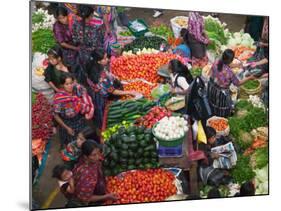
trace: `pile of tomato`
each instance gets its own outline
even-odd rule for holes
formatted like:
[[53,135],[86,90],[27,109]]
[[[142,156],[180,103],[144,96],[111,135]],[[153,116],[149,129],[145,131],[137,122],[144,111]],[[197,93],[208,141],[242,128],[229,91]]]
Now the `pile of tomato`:
[[113,202],[107,202],[107,204],[122,204],[131,203],[152,202],[163,201],[170,196],[175,195],[178,190],[174,184],[175,176],[171,172],[161,169],[151,169],[147,170],[139,170],[127,172],[125,173],[124,177],[107,177],[107,186],[108,192],[117,194],[118,200]]
[[[145,83],[141,81],[138,81],[134,82],[124,85],[124,90],[127,91],[136,91],[142,94],[145,98],[150,99],[152,99],[151,94],[151,90],[157,86],[157,84],[150,85],[150,84]],[[129,97],[130,96],[127,96],[123,97],[123,99],[128,99]]]
[[165,108],[157,106],[156,106],[152,108],[145,116],[141,117],[136,120],[135,124],[139,126],[145,126],[147,128],[152,128],[154,125],[156,123],[166,116],[169,117],[173,114]]
[[157,70],[162,66],[168,64],[169,61],[173,59],[178,59],[183,62],[183,58],[177,55],[166,53],[159,52],[161,53],[153,54],[147,54],[127,56],[122,56],[115,59],[111,61],[111,70],[114,75],[120,80],[130,80],[140,78],[153,83],[157,83],[160,77],[157,74]]

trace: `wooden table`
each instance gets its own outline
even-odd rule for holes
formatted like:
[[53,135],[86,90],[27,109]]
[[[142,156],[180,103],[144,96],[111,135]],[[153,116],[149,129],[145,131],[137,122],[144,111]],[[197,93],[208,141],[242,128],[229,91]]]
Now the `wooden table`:
[[190,194],[198,195],[198,179],[197,170],[198,162],[196,161],[190,161],[188,158],[189,147],[193,147],[192,144],[192,139],[193,141],[192,134],[192,130],[190,126],[186,137],[186,138],[183,143],[183,156],[181,157],[173,157],[159,158],[159,163],[164,166],[181,168],[188,176],[189,174],[189,186]]

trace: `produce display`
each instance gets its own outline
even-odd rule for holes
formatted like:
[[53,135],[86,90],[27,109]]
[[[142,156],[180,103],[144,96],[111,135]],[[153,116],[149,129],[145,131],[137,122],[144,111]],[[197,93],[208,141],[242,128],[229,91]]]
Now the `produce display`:
[[130,126],[126,129],[125,127],[121,127],[118,129],[118,133],[112,135],[109,140],[105,142],[104,151],[105,160],[103,162],[105,169],[105,175],[109,176],[118,174],[125,171],[136,169],[144,169],[155,168],[159,166],[158,161],[158,156],[156,150],[156,144],[153,138],[151,130],[143,127]]
[[261,83],[257,80],[250,80],[246,82],[242,87],[249,90],[258,88],[260,84]]
[[[156,88],[157,84],[153,84],[151,85],[147,83],[140,81],[135,81],[137,82],[132,82],[123,86],[125,91],[136,91],[142,94],[145,98],[150,99],[152,99],[151,95],[151,91],[155,86]],[[130,99],[133,97],[126,95],[128,96],[123,96],[122,99]]]
[[252,167],[256,169],[260,169],[267,165],[268,165],[269,161],[269,154],[268,147],[265,147],[261,148],[256,149],[256,151],[252,154],[251,159],[251,163]]
[[177,17],[174,21],[176,24],[182,28],[187,28],[188,26],[188,19],[186,18],[181,17]]
[[242,61],[246,61],[252,57],[254,53],[255,50],[252,48],[247,47],[243,46],[235,46],[237,47],[233,47],[234,52],[235,54],[235,58],[237,58]]
[[40,29],[52,29],[53,27],[54,22],[55,24],[55,19],[53,15],[49,15],[47,10],[40,9],[36,10],[38,11],[33,12],[32,17],[32,33]]
[[169,27],[164,24],[158,24],[160,25],[156,25],[149,28],[149,29],[153,34],[164,37],[167,39],[170,37],[173,37],[173,33],[170,27]]
[[163,118],[167,116],[168,117],[169,117],[173,114],[171,112],[166,109],[162,107],[156,106],[157,107],[153,107],[146,115],[139,118],[135,121],[135,124],[138,126],[143,126],[147,128],[152,128],[154,125],[156,123]]
[[222,131],[226,130],[229,126],[228,127],[228,122],[224,119],[214,119],[209,121],[209,125],[217,131]]
[[263,109],[265,108],[263,103],[259,96],[255,95],[250,95],[248,101],[251,102],[254,107],[263,108]]
[[32,106],[32,139],[38,139],[47,140],[49,139],[52,132],[52,110],[51,106],[45,97],[40,93],[36,94],[36,98],[35,102]]
[[154,129],[154,135],[158,138],[162,140],[169,141],[176,139],[179,139],[185,136],[185,134],[188,130],[188,124],[186,120],[182,117],[176,117],[172,116],[170,117],[165,117],[160,120]]
[[32,33],[32,52],[39,52],[44,53],[46,54],[49,49],[53,47],[56,43],[56,41],[55,41],[52,29],[48,29],[42,28],[44,29],[40,29]]
[[249,142],[245,142],[243,136],[242,138],[242,134],[246,132],[249,133],[254,129],[265,126],[269,123],[268,122],[264,109],[255,107],[249,102],[246,100],[242,100],[237,103],[236,108],[242,110],[246,111],[244,115],[239,117],[237,114],[235,116],[228,118],[229,122],[228,122],[231,129],[230,133],[235,139],[235,140],[243,151],[250,147],[251,143]]
[[168,84],[160,84],[151,91],[151,95],[154,99],[158,99],[162,96],[169,93],[170,91],[170,85]]
[[254,193],[259,194],[268,194],[269,192],[269,185],[268,180],[269,182],[268,173],[268,165],[267,165],[261,169],[256,169],[255,171],[256,175],[255,180],[256,192]]
[[168,44],[174,48],[181,44],[182,43],[182,39],[181,38],[177,38],[169,37],[168,40]]
[[125,31],[123,31],[119,32],[119,35],[122,36],[132,36],[134,35],[130,32],[132,31],[127,30]]
[[190,74],[194,77],[203,75],[202,74],[202,68],[196,67],[198,68],[192,68],[190,72],[192,73]]
[[125,121],[129,122],[133,122],[138,118],[147,113],[155,104],[154,102],[149,101],[145,99],[140,99],[138,100],[118,101],[111,104],[108,111],[107,122],[107,128],[113,127],[115,125],[120,123],[121,122]]
[[133,50],[127,51],[123,51],[122,55],[125,56],[130,56],[136,54],[136,55],[147,54],[158,53],[159,51],[160,50],[156,50],[151,48],[143,48],[142,50],[138,49],[137,51],[131,51]]
[[140,171],[140,170],[128,172],[122,177],[107,177],[107,187],[109,192],[113,192],[117,194],[119,198],[116,202],[111,202],[114,204],[139,203],[144,202],[156,202],[163,201],[170,196],[177,194],[177,189],[174,184],[175,176],[170,172],[166,170],[160,169],[150,169],[152,170]]
[[244,182],[252,180],[255,176],[256,175],[251,166],[250,161],[250,157],[246,156],[239,156],[237,160],[236,166],[230,171],[232,178],[233,176],[234,181],[240,184],[244,183]]
[[124,80],[125,81],[127,80],[144,79],[149,82],[156,83],[157,83],[160,77],[157,73],[158,69],[162,66],[166,64],[172,59],[178,59],[183,62],[181,57],[177,55],[166,53],[159,53],[157,54],[147,54],[128,56],[122,56],[115,59],[111,61],[111,70],[114,75],[120,80]]
[[228,41],[227,43],[227,47],[232,48],[236,48],[238,46],[243,46],[251,49],[255,49],[256,47],[254,45],[254,41],[248,33],[239,32],[235,32],[230,36]]
[[104,141],[107,141],[113,134],[117,133],[119,128],[123,126],[126,128],[127,128],[133,124],[131,123],[126,121],[122,121],[122,123],[117,124],[110,128],[109,128],[102,132],[102,136]]
[[258,137],[256,137],[253,142],[251,146],[244,152],[244,155],[247,156],[251,154],[256,150],[260,148],[265,148],[267,145],[267,141],[265,139]]
[[151,36],[153,37],[141,37],[136,39],[131,43],[127,45],[124,47],[124,51],[131,51],[129,50],[135,51],[139,49],[148,48],[150,48],[158,50],[160,49],[161,44],[163,44],[167,45],[167,41],[166,41],[162,38],[155,36]]
[[210,16],[206,16],[208,17],[204,17],[204,26],[205,32],[208,38],[212,41],[211,44],[209,44],[207,48],[210,50],[214,51],[216,54],[220,54],[221,52],[221,48],[222,46],[227,44],[229,33],[227,29],[225,29],[225,24],[223,24],[217,19]]

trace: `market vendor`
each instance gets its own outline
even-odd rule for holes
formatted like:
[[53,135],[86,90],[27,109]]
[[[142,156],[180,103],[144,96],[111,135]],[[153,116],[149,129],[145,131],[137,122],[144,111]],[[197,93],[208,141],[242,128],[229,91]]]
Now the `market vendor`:
[[65,63],[70,66],[75,64],[79,49],[81,49],[79,47],[74,45],[72,39],[72,34],[69,25],[69,17],[67,9],[63,7],[58,7],[56,10],[54,15],[57,21],[55,23],[53,27],[54,36],[58,44],[61,46],[63,58]]
[[62,74],[62,73],[69,72],[68,67],[64,64],[63,59],[63,54],[61,48],[58,46],[55,47],[50,49],[47,53],[49,64],[45,71],[44,72],[45,80],[51,87],[56,92],[58,92],[60,83],[60,78]]
[[185,95],[190,84],[192,83],[193,79],[192,75],[191,74],[186,65],[185,65],[180,61],[176,59],[174,59],[169,62],[168,69],[169,70],[171,79],[172,87],[171,93],[181,95]]
[[211,69],[211,75],[210,79],[208,83],[208,98],[210,105],[212,109],[213,115],[224,117],[230,116],[233,109],[233,103],[231,97],[231,93],[229,88],[232,83],[236,86],[239,86],[250,80],[254,79],[255,77],[251,75],[251,76],[246,77],[240,81],[236,76],[230,68],[236,66],[232,64],[234,57],[234,52],[230,49],[226,49],[223,53],[221,58],[214,63]]
[[188,31],[187,38],[191,52],[191,56],[195,58],[196,59],[201,59],[205,57],[206,55],[206,47],[210,41],[204,32],[204,20],[202,16],[197,12],[191,12],[189,13],[188,26]]
[[189,46],[188,37],[187,33],[188,33],[187,29],[183,28],[182,30],[181,28],[180,35],[180,44],[175,47],[172,51],[175,55],[176,54],[182,56],[184,58],[186,58],[190,59],[191,58],[191,54]]
[[97,143],[92,140],[88,140],[83,143],[81,148],[82,154],[78,163],[73,170],[73,175],[75,187],[74,197],[76,202],[77,206],[100,205],[107,200],[117,200],[117,196],[112,193],[106,193],[106,187],[105,178],[102,169],[102,164],[101,159],[102,161],[101,147]]
[[108,65],[109,59],[108,61],[107,55],[103,49],[96,49],[91,52],[91,56],[89,61],[86,66],[86,70],[88,77],[88,82],[92,90],[94,95],[95,115],[94,120],[98,127],[98,128],[102,128],[102,123],[105,106],[106,102],[109,98],[126,95],[136,96],[141,95],[137,92],[133,91],[123,91],[122,85],[111,73],[108,69]]
[[214,128],[207,126],[206,125],[205,133],[206,131],[207,143],[208,144],[199,144],[199,149],[203,151],[204,151],[205,154],[207,158],[207,160],[202,160],[200,164],[202,166],[210,166],[212,165],[214,160],[220,157],[219,156],[217,153],[215,153],[211,152],[211,148],[226,144],[227,142],[228,144],[228,140],[222,137],[220,138],[216,138],[216,131]]
[[60,88],[54,97],[53,104],[54,118],[59,125],[59,135],[61,143],[62,148],[72,141],[75,140],[78,134],[82,129],[86,127],[86,120],[82,113],[92,110],[93,106],[92,101],[86,101],[88,102],[82,100],[82,96],[87,95],[86,89],[78,84],[74,84],[74,77],[69,73],[64,73],[60,79]]
[[94,11],[93,7],[92,7],[88,5],[79,5],[78,8],[78,13],[79,17],[73,18],[72,31],[72,37],[73,41],[76,46],[80,45],[79,56],[79,62],[83,67],[89,59],[90,55],[90,52],[94,49],[99,48],[103,48],[104,44],[104,29],[103,20],[99,19],[93,17]]

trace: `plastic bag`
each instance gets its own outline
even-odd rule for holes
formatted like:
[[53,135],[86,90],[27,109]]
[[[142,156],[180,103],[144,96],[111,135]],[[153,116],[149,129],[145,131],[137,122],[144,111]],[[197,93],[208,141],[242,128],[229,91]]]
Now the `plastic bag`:
[[197,139],[198,143],[202,143],[207,144],[207,138],[202,125],[201,120],[199,120],[198,123],[198,130]]
[[195,121],[192,126],[192,130],[194,139],[195,141],[197,139],[198,131],[198,121]]

